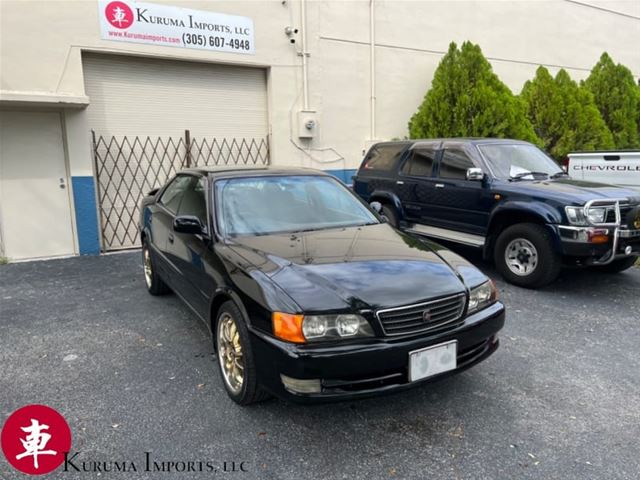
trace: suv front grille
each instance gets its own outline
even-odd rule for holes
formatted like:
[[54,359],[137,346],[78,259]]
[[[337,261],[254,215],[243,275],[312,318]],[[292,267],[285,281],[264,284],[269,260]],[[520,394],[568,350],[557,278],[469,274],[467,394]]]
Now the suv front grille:
[[[620,203],[621,222],[624,226],[627,216],[631,210],[634,206],[627,204]],[[615,208],[611,207],[607,208],[606,217],[605,223],[615,223],[616,217]]]
[[400,307],[378,310],[376,316],[380,322],[385,334],[390,336],[411,334],[431,331],[454,323],[461,318],[464,311],[466,300],[466,294],[455,295],[423,303]]

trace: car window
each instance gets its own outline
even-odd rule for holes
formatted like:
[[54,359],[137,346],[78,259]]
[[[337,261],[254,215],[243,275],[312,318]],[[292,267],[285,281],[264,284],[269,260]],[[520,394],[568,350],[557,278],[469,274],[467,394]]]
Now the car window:
[[436,156],[436,149],[431,149],[422,148],[413,150],[411,156],[407,162],[403,165],[402,172],[407,175],[430,177],[432,176],[432,171]]
[[374,170],[391,170],[395,164],[399,154],[401,153],[405,146],[404,144],[382,144],[380,145],[376,145],[370,149],[362,168]]
[[196,216],[203,225],[207,225],[206,203],[205,194],[204,178],[194,178],[186,187],[183,197],[178,209],[178,215],[189,215]]
[[357,198],[353,193],[337,180],[327,176],[283,176],[234,178],[215,181],[216,209],[216,217],[222,234],[226,236],[245,235],[263,235],[275,233],[309,231],[380,223],[377,219]]
[[180,175],[171,182],[162,195],[159,201],[166,208],[174,214],[177,212],[181,200],[186,189],[194,177],[185,175]]
[[472,168],[475,166],[469,157],[463,150],[456,148],[448,148],[444,151],[440,166],[440,171],[439,176],[442,178],[457,179],[466,180],[466,173],[468,168]]

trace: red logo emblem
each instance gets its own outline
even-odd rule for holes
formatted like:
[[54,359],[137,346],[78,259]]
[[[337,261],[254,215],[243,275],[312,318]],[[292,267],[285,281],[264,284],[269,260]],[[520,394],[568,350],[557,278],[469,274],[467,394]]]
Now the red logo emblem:
[[71,431],[66,421],[55,409],[42,405],[28,405],[17,410],[9,416],[4,425],[1,435],[1,443],[3,452],[9,463],[16,469],[26,474],[37,475],[49,473],[59,467],[64,461],[65,453],[70,451],[71,444]]
[[105,15],[107,20],[110,24],[112,26],[119,29],[124,29],[128,28],[133,24],[134,20],[133,12],[127,4],[121,1],[113,1],[108,4],[105,9]]

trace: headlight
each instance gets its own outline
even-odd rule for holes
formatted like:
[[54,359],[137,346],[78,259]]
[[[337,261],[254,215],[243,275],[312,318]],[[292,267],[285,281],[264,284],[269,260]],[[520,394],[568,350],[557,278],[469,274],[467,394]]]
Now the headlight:
[[359,315],[351,314],[321,315],[297,315],[278,312],[274,312],[272,318],[274,333],[278,338],[296,343],[301,343],[361,337],[373,337],[374,333],[368,321]]
[[585,215],[583,207],[575,207],[567,206],[565,209],[569,223],[573,225],[585,226],[589,224],[589,222],[594,223],[603,223],[606,218],[606,208],[601,208],[593,207],[588,210],[588,214],[586,217]]
[[489,279],[488,281],[475,288],[471,289],[470,293],[468,310],[467,313],[471,314],[483,309],[494,303],[498,300],[498,292],[493,281]]

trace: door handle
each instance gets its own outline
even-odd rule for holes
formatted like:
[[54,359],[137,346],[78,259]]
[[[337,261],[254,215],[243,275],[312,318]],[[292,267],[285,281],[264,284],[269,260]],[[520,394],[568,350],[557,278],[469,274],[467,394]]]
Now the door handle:
[[174,242],[174,236],[173,234],[169,234],[168,239],[169,242],[172,243]]
[[440,183],[436,183],[435,186],[437,188],[444,188],[445,186],[445,185]]

